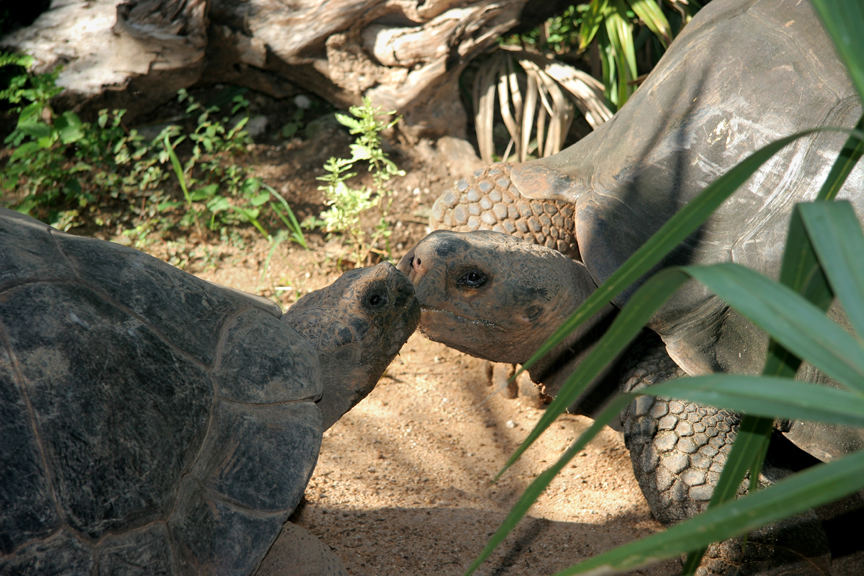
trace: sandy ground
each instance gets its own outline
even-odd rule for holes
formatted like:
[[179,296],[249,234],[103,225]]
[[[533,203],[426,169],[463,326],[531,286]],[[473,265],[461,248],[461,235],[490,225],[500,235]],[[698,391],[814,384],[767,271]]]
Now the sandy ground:
[[[534,448],[493,484],[493,478],[542,414],[528,399],[510,399],[488,387],[483,363],[414,335],[373,392],[325,434],[320,460],[306,493],[307,502],[297,520],[330,545],[343,560],[351,575],[461,574],[486,543],[527,485],[562,453],[591,422],[581,417],[567,416],[558,421]],[[658,530],[630,469],[629,457],[618,434],[609,429],[571,463],[533,507],[515,532],[478,573],[484,575],[548,575],[588,556]],[[673,573],[673,563],[643,574]]]

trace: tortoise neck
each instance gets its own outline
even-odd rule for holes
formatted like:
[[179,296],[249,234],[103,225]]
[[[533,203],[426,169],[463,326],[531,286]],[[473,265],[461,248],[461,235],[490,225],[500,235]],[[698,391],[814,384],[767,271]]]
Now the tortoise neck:
[[[528,369],[531,379],[542,386],[544,393],[553,397],[557,395],[567,380],[580,364],[594,348],[595,344],[605,332],[617,314],[617,309],[607,306],[592,318],[578,327],[560,344]],[[609,367],[600,374],[581,396],[579,402],[570,407],[572,412],[590,416],[615,390],[598,384],[605,379],[609,371]]]

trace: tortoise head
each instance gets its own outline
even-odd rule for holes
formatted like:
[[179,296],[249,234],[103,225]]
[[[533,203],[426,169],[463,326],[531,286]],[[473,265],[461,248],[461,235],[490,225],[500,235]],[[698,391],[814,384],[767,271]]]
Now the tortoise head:
[[420,309],[410,281],[391,264],[383,263],[376,266],[351,270],[345,273],[331,285],[302,297],[284,314],[284,320],[308,339],[317,350],[322,371],[323,394],[319,404],[326,429],[371,391],[387,367],[416,328],[420,317]]
[[399,269],[407,274],[413,283],[421,308],[420,330],[429,338],[475,356],[498,362],[525,362],[596,287],[584,265],[554,250],[501,233],[481,230],[472,232],[436,231],[420,241],[399,263]]

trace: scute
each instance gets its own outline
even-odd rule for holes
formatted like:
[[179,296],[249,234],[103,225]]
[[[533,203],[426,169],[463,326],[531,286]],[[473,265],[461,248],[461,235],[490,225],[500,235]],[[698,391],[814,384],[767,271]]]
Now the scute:
[[65,576],[69,574],[81,575],[92,574],[94,565],[92,554],[82,542],[66,531],[61,531],[49,538],[28,543],[13,556],[0,559],[0,573],[16,575]]
[[166,522],[157,522],[141,529],[122,534],[118,537],[109,536],[100,548],[97,559],[97,564],[101,567],[110,567],[110,573],[128,576],[168,576],[172,574],[171,552],[169,546],[169,536]]
[[314,467],[321,441],[321,413],[311,402],[257,406],[221,401],[215,407],[213,422],[201,455],[191,475],[200,480],[215,497],[225,499],[257,513],[291,511],[298,504]]
[[272,543],[285,520],[285,515],[280,513],[260,514],[237,506],[223,500],[208,497],[207,490],[195,480],[187,478],[180,490],[185,495],[180,499],[169,523],[172,540],[179,543],[177,548],[178,562],[181,573],[194,575],[249,574]]
[[132,314],[145,318],[165,339],[206,365],[212,365],[224,322],[239,309],[258,307],[277,318],[282,315],[278,306],[265,300],[215,285],[185,273],[178,273],[177,269],[151,256],[116,244],[100,242],[94,239],[54,233],[64,254],[70,261],[82,281],[94,287],[106,297],[127,307]]
[[21,377],[16,386],[20,394],[27,397],[35,415],[35,426],[59,506],[66,521],[73,528],[95,538],[135,523],[146,523],[166,514],[173,489],[183,471],[190,465],[205,432],[213,390],[204,370],[186,361],[142,323],[76,285],[46,283],[16,287],[4,293],[0,307],[3,329],[10,339]]
[[[0,348],[0,436],[3,440],[0,445],[0,508],[3,512],[0,516],[0,554],[8,554],[23,543],[33,539],[47,536],[58,528],[60,524],[41,462],[39,448],[34,438],[24,399],[18,392],[10,358],[6,349]],[[4,335],[0,325],[0,339]]]
[[[217,368],[213,373],[218,395],[237,402],[262,404],[297,401],[315,401],[322,395],[321,374],[314,345],[280,319],[260,308],[250,308],[229,320],[225,327]],[[280,350],[280,354],[273,354],[272,350]]]
[[19,213],[3,209],[0,213],[0,264],[0,290],[13,285],[31,280],[65,279],[70,280],[74,279],[74,273],[58,248],[53,238],[48,232],[49,226]]

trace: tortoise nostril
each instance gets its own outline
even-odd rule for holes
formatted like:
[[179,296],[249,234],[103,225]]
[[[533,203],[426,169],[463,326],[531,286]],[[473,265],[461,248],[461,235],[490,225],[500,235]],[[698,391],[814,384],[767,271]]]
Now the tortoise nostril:
[[415,258],[414,263],[417,267],[421,266],[421,260],[418,256],[418,258]]

